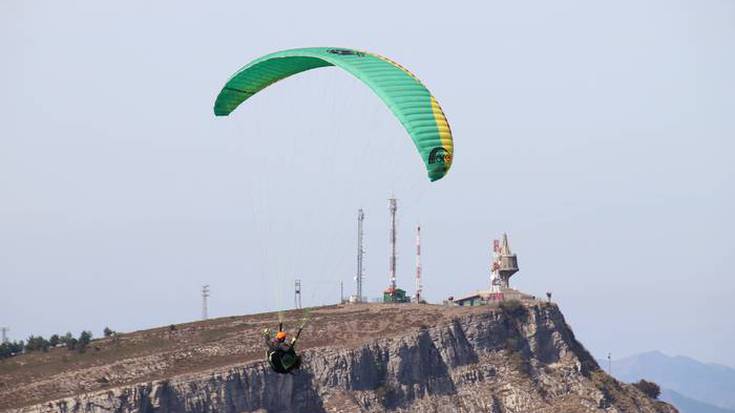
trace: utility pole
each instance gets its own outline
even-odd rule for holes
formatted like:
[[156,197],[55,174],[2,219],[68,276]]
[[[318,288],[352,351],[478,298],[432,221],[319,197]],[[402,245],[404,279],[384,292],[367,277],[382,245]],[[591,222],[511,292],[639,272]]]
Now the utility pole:
[[7,333],[10,329],[7,327],[0,327],[1,337],[1,339],[0,343],[4,343],[8,342]]
[[202,300],[202,320],[204,320],[208,319],[208,298],[210,295],[209,285],[203,285],[202,288],[201,292]]
[[343,281],[340,280],[340,304],[344,303],[344,296]]
[[417,303],[420,303],[422,299],[422,275],[421,252],[421,226],[417,224],[416,243],[416,292],[415,299]]
[[357,245],[357,262],[356,285],[356,302],[359,303],[363,301],[363,281],[364,273],[363,262],[365,253],[363,239],[363,229],[364,213],[362,209],[358,209],[358,222]]
[[390,282],[390,287],[394,292],[397,288],[396,281],[397,251],[396,252],[397,228],[396,221],[397,203],[397,199],[393,197],[389,199],[390,223],[391,223],[389,240],[390,242],[389,274]]
[[607,355],[608,361],[608,375],[612,376],[611,371],[611,353],[608,353],[608,357]]
[[294,283],[294,306],[297,310],[302,308],[301,297],[301,281],[300,279],[296,279]]

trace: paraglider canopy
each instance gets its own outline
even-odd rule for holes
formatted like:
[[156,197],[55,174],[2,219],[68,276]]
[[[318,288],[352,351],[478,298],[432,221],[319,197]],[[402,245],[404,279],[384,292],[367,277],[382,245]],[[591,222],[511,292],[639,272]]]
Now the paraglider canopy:
[[445,175],[451,166],[453,158],[453,139],[449,125],[441,107],[435,98],[416,76],[394,61],[373,53],[342,48],[329,47],[296,49],[281,51],[264,56],[249,63],[233,75],[221,90],[215,102],[214,111],[217,116],[227,116],[243,102],[266,87],[282,79],[307,70],[329,66],[337,66],[358,78],[375,92],[386,104],[403,125],[412,139],[426,167],[429,179],[433,181],[440,179]]

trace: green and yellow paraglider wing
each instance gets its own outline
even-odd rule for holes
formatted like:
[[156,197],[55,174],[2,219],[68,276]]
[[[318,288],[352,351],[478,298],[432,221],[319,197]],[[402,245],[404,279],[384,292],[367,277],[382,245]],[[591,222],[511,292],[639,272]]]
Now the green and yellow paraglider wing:
[[215,102],[214,111],[217,116],[224,116],[228,115],[251,96],[268,86],[282,79],[307,70],[328,66],[337,66],[352,74],[371,88],[386,104],[405,127],[412,139],[425,164],[430,180],[434,181],[443,177],[450,168],[453,157],[453,140],[449,125],[439,104],[426,87],[410,72],[397,63],[376,54],[344,48],[305,48],[282,51],[267,55],[253,61],[234,74],[220,92]]

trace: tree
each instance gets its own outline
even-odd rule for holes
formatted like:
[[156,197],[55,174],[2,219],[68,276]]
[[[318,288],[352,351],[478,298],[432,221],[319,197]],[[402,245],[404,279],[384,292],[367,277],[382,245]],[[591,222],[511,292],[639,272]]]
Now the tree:
[[27,340],[26,351],[31,352],[36,351],[37,349],[36,345],[37,339],[34,335],[30,335]]
[[657,399],[661,392],[660,387],[654,382],[641,379],[639,382],[632,384],[642,392],[649,397],[653,399]]
[[27,351],[31,352],[34,351],[42,351],[47,352],[50,346],[49,342],[41,336],[35,336],[31,335],[28,339],[27,343],[25,347]]
[[58,334],[55,334],[51,336],[49,340],[49,345],[52,347],[56,347],[60,342],[60,338]]
[[115,334],[116,332],[108,327],[104,327],[106,328],[103,331],[104,337],[109,337]]
[[5,342],[0,344],[0,360],[11,357],[18,354],[23,353],[25,345],[22,340],[15,342]]
[[72,336],[71,332],[67,332],[64,336],[60,338],[60,343],[64,345],[68,350],[72,350],[76,349],[77,345],[77,339]]
[[78,351],[81,353],[85,352],[87,347],[89,344],[92,338],[92,333],[88,331],[82,331],[78,340]]

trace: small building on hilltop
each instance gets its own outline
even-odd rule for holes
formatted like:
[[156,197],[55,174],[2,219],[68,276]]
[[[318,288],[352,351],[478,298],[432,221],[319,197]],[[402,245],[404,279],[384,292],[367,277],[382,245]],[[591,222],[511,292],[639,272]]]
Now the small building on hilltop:
[[485,305],[490,303],[510,300],[527,301],[537,300],[535,296],[524,293],[509,287],[507,288],[500,288],[501,292],[497,293],[490,289],[477,291],[468,295],[460,297],[451,297],[446,302],[447,304],[463,306],[472,306]]
[[501,240],[493,240],[492,260],[490,268],[490,288],[459,297],[450,297],[444,302],[451,305],[468,306],[474,306],[507,300],[517,300],[521,301],[536,300],[534,296],[523,293],[510,287],[510,278],[519,271],[517,255],[511,252],[508,240],[508,236],[504,233]]
[[399,288],[389,287],[384,291],[383,298],[383,303],[406,303],[410,302],[410,297],[407,296],[405,290]]

